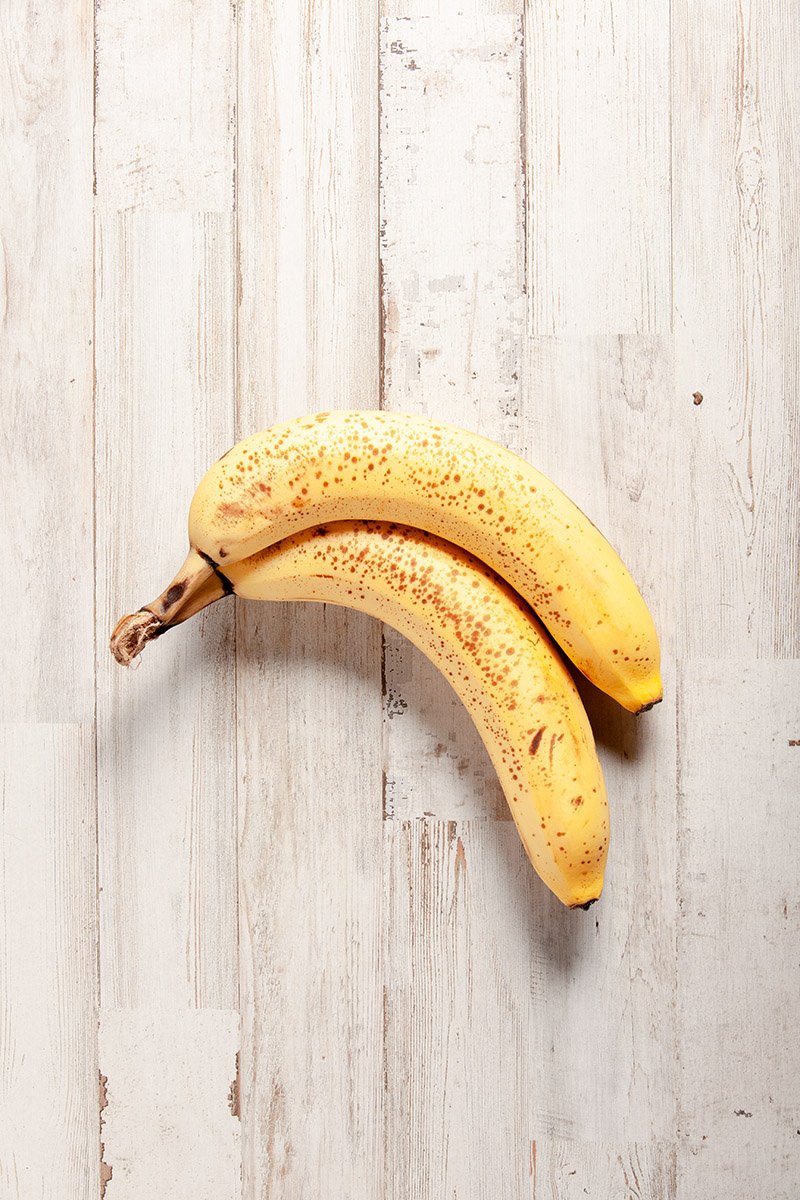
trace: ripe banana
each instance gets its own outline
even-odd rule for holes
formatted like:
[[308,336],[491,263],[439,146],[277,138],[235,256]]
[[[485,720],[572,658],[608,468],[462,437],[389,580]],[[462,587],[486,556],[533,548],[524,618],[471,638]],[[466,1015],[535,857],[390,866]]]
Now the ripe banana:
[[249,557],[298,530],[340,519],[387,519],[426,530],[464,548],[498,571],[534,608],[563,650],[590,680],[632,712],[642,711],[661,699],[658,638],[649,612],[625,565],[593,524],[552,482],[519,457],[486,438],[422,417],[381,412],[345,411],[302,417],[248,437],[223,456],[206,474],[196,492],[189,513],[190,556],[153,609],[169,623],[180,605],[179,585]]
[[[274,545],[184,587],[172,623],[177,623],[231,590],[246,599],[324,601],[362,610],[390,624],[414,642],[442,671],[470,712],[490,754],[527,853],[537,873],[561,901],[570,907],[585,906],[600,896],[608,844],[608,819],[606,794],[591,728],[571,677],[555,647],[528,605],[494,572],[465,551],[416,528],[358,520],[302,531]],[[152,611],[142,610],[117,624],[111,648],[122,662],[138,651],[141,622],[154,623],[161,632],[167,627]]]

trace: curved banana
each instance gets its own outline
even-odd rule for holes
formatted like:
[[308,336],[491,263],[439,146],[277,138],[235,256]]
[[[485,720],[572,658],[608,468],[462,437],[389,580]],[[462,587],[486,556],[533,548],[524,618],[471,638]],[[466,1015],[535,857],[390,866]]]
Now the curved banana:
[[426,530],[464,548],[497,570],[534,608],[563,650],[590,680],[632,712],[642,711],[661,699],[658,638],[649,611],[621,559],[594,525],[550,480],[514,454],[484,437],[422,417],[382,412],[345,411],[302,417],[257,433],[235,446],[206,473],[195,494],[189,513],[190,555],[169,590],[151,607],[169,621],[177,609],[165,601],[178,583],[248,557],[298,530],[336,519],[388,519]]
[[[362,610],[392,625],[411,640],[441,669],[471,714],[490,754],[530,861],[547,886],[569,907],[585,906],[600,896],[608,844],[608,815],[605,788],[589,722],[568,669],[529,606],[490,569],[463,550],[415,528],[361,521],[338,523],[301,532],[184,589],[177,622],[231,590],[247,599],[324,601]],[[130,647],[127,638],[133,628],[133,653],[138,648],[136,621],[158,621],[150,610],[120,621],[111,644],[116,656],[125,662]]]

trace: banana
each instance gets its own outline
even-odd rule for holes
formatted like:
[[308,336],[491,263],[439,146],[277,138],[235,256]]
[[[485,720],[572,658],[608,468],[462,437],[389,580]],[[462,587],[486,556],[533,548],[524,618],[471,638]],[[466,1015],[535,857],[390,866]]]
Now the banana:
[[[469,711],[487,747],[529,859],[542,880],[566,906],[585,906],[600,896],[608,844],[608,818],[606,792],[590,726],[574,684],[564,662],[529,606],[492,570],[465,551],[416,528],[358,520],[300,531],[275,545],[186,584],[175,604],[174,624],[231,591],[246,599],[323,601],[359,609],[393,626],[418,646],[443,672]],[[147,608],[119,622],[112,639],[112,650],[121,662],[137,652],[142,622],[162,632],[168,625]]]
[[180,586],[249,557],[301,529],[343,519],[391,520],[431,532],[465,549],[492,567],[530,603],[564,651],[591,681],[633,713],[645,710],[661,699],[658,638],[646,604],[619,556],[588,518],[551,481],[515,454],[479,435],[422,417],[382,412],[340,411],[296,419],[250,436],[224,455],[204,476],[192,500],[189,517],[190,555],[168,589],[150,608],[169,623],[180,608]]

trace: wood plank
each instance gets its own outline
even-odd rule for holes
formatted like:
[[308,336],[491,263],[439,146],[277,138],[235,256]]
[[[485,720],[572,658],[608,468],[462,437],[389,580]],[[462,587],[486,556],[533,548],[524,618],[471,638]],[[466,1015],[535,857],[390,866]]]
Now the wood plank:
[[[186,551],[186,513],[196,482],[224,444],[234,442],[234,270],[232,84],[226,67],[236,58],[233,14],[229,7],[210,4],[171,6],[152,0],[132,11],[115,0],[102,0],[97,23],[97,93],[96,348],[99,853],[101,1001],[104,1009],[234,1009],[237,1001],[235,690],[232,613],[220,606],[161,641],[136,673],[120,671],[106,650],[108,633],[117,617],[157,595]],[[189,1164],[190,1145],[174,1145],[176,1171]],[[152,1136],[145,1110],[140,1113],[140,1154]]]
[[66,11],[27,8],[0,16],[3,53],[0,69],[0,388],[5,410],[0,465],[4,486],[0,505],[6,558],[15,564],[4,581],[4,632],[1,655],[3,719],[14,722],[90,722],[93,716],[92,449],[92,186],[91,163],[92,97],[92,5],[86,0]]
[[527,223],[527,274],[530,332],[537,335],[656,334],[669,332],[671,317],[670,207],[669,173],[670,167],[670,0],[620,5],[608,0],[570,0],[557,6],[528,1],[525,5],[525,54]]
[[232,1012],[209,1010],[102,1010],[99,1039],[101,1094],[101,1130],[104,1176],[111,1200],[151,1200],[154,1196],[167,1195],[173,1200],[239,1200],[241,1189],[237,1079],[238,1015]]
[[238,748],[241,804],[240,907],[242,1045],[241,1078],[245,1196],[293,1198],[325,1194],[333,1178],[340,1196],[379,1196],[382,1165],[382,998],[380,963],[381,856],[379,626],[368,618],[329,606],[278,606],[252,603],[238,629],[239,731]]
[[612,828],[605,893],[597,909],[594,945],[577,944],[570,952],[564,915],[554,906],[540,918],[550,932],[550,952],[538,962],[533,1036],[538,1058],[547,1065],[535,1083],[533,1133],[549,1164],[540,1173],[540,1194],[570,1195],[579,1182],[600,1196],[639,1173],[653,1181],[654,1196],[671,1196],[675,1118],[675,752],[674,739],[677,678],[674,613],[681,580],[673,546],[681,536],[680,445],[665,415],[672,405],[672,349],[669,337],[626,336],[531,338],[524,374],[525,455],[559,483],[610,538],[630,568],[651,607],[662,642],[665,701],[642,718],[632,717],[581,679],[578,683],[595,732],[609,795]]
[[381,37],[381,251],[384,348],[382,406],[450,419],[511,444],[516,431],[518,412],[518,359],[524,335],[524,311],[522,255],[523,180],[519,144],[522,57],[521,22],[509,16],[383,21]]
[[530,1169],[533,1200],[610,1200],[673,1200],[675,1193],[675,1148],[658,1143],[633,1145],[624,1152],[602,1143],[577,1143],[544,1138],[532,1144]]
[[[383,335],[382,407],[391,410],[418,411],[474,429],[514,447],[518,427],[519,368],[524,340],[523,183],[519,144],[522,53],[520,22],[512,16],[459,16],[383,21],[381,39],[381,244]],[[385,629],[385,766],[387,813],[398,818],[426,813],[448,819],[507,814],[505,802],[478,735],[444,678],[392,629]]]
[[682,0],[673,7],[673,92],[685,100],[676,107],[673,139],[676,387],[681,404],[683,438],[691,446],[689,483],[695,518],[687,535],[684,558],[688,583],[680,630],[687,654],[752,657],[797,657],[800,651],[800,540],[797,536],[797,512],[800,505],[800,411],[797,400],[800,371],[797,336],[800,265],[796,247],[800,200],[797,176],[800,142],[796,118],[796,61],[800,46],[800,15],[796,6],[749,0],[733,7],[720,1],[698,8]]
[[0,1182],[0,1194],[10,1200],[67,1195],[73,1200],[94,1200],[99,1191],[96,1008],[97,997],[93,631],[92,358],[92,5],[85,1],[70,9],[5,6],[0,18],[0,387],[4,408],[4,432],[0,460],[4,487],[0,508],[6,559],[2,651],[2,722],[0,726]]
[[[240,912],[242,1016],[241,1095],[244,1197],[307,1197],[335,1190],[342,1196],[377,1196],[382,1173],[380,904],[381,888],[380,630],[366,618],[327,606],[237,606],[238,742],[240,822]],[[303,412],[334,407],[375,407],[379,389],[377,86],[377,11],[354,0],[334,6],[293,6],[244,0],[239,6],[237,204],[238,269],[237,418],[240,435]]]
[[528,108],[528,287],[533,333],[529,343],[523,375],[522,453],[558,482],[604,531],[628,564],[652,610],[662,643],[665,702],[645,718],[631,718],[583,681],[578,682],[594,728],[609,793],[612,824],[606,890],[595,916],[594,946],[570,938],[558,909],[542,914],[551,949],[537,965],[532,1039],[545,1066],[537,1079],[533,1124],[539,1155],[535,1195],[673,1195],[675,1106],[675,710],[677,679],[674,610],[682,579],[673,553],[689,514],[680,502],[685,482],[680,437],[673,419],[673,356],[669,331],[668,16],[634,5],[624,11],[600,4],[558,13],[526,8],[526,73]]
[[242,0],[238,7],[239,28],[236,196],[239,268],[238,427],[241,437],[280,419],[330,408],[378,407],[377,229],[377,107],[376,16],[369,5],[352,0],[333,6],[284,5]]
[[107,637],[116,618],[159,594],[186,552],[186,513],[197,480],[223,444],[233,442],[232,228],[229,216],[139,213],[132,211],[98,219],[97,338],[98,647],[98,756],[100,792],[101,962],[102,1003],[112,1008],[234,1007],[236,994],[236,921],[235,710],[232,612],[221,604],[158,642],[134,673],[120,669],[107,651]]
[[[453,5],[447,0],[381,0],[381,16],[387,18],[410,20],[429,17],[438,18],[453,18]],[[524,0],[459,0],[457,16],[477,17],[502,14],[522,14]]]
[[443,1196],[501,1196],[514,1200],[530,1197],[529,1161],[530,1139],[528,1100],[532,1065],[528,1043],[532,960],[541,953],[541,932],[535,904],[536,881],[513,826],[507,822],[422,819],[385,821],[385,850],[388,894],[384,922],[386,1033],[386,1198],[429,1200]]
[[2,803],[0,807],[0,1004],[3,1014],[0,1039],[0,1193],[7,1200],[64,1196],[72,1200],[96,1200],[100,1187],[97,1095],[95,806],[94,739],[91,725],[6,723],[0,726],[0,763],[2,767]]
[[201,211],[230,212],[233,200],[235,67],[232,4],[209,1],[140,0],[134,7],[122,0],[96,0],[96,82],[97,92],[95,166],[97,195],[102,205],[117,209],[142,208],[160,211]]
[[800,1176],[800,1139],[797,1116],[800,1105],[800,1047],[795,1033],[800,982],[797,948],[800,931],[800,907],[796,895],[800,781],[800,663],[698,660],[684,664],[681,678],[679,736],[679,884],[681,904],[678,932],[679,1161],[677,1197],[686,1200],[712,1190],[743,1200],[761,1192],[790,1200]]

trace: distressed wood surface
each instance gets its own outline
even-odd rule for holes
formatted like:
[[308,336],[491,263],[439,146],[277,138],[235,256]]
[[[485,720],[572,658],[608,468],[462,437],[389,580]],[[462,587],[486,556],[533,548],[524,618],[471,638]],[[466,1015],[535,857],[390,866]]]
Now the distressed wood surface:
[[15,563],[5,583],[2,649],[2,718],[12,722],[91,722],[94,713],[92,540],[92,20],[90,0],[82,0],[70,12],[38,14],[32,6],[21,16],[10,3],[1,7],[3,48],[0,63],[0,388],[3,409],[1,513],[6,555]]
[[[0,1196],[16,1200],[348,1197],[685,1200],[723,1188],[728,1200],[794,1200],[800,1169],[800,1062],[796,1036],[800,742],[798,469],[800,140],[793,106],[800,14],[784,0],[647,3],[382,0],[382,4],[99,0],[66,13],[0,4],[0,392],[6,405],[3,502],[7,551],[0,821]],[[604,900],[587,914],[563,911],[530,871],[484,748],[452,691],[415,649],[365,617],[330,607],[222,603],[149,648],[137,672],[121,673],[105,650],[114,619],[158,593],[184,555],[187,505],[201,471],[246,432],[302,412],[334,406],[425,412],[479,431],[523,454],[557,481],[614,541],[652,606],[664,645],[665,704],[637,721],[581,683],[611,795],[612,841]]]
[[230,4],[213,0],[146,0],[134,8],[120,0],[96,0],[96,112],[94,150],[97,196],[104,207],[120,210],[131,208],[159,211],[208,211],[230,213],[232,201],[234,145],[233,110],[235,91],[236,40]]
[[67,7],[0,4],[0,395],[3,407],[1,515],[6,562],[1,642],[2,720],[0,727],[0,1195],[5,1200],[96,1200],[100,1187],[97,1065],[96,793],[95,786],[93,637],[92,238],[92,4],[79,2]]
[[97,1046],[95,821],[94,816],[94,739],[91,725],[4,722],[0,734],[1,794],[0,815],[0,1193],[9,1200],[68,1195],[76,1200],[93,1200],[98,1195],[100,1174]]
[[[688,580],[680,628],[688,653],[701,656],[800,657],[800,473],[797,469],[800,441],[797,230],[800,212],[797,172],[800,138],[794,111],[797,48],[800,43],[800,12],[796,6],[752,0],[731,7],[720,0],[698,9],[682,0],[674,6],[674,87],[683,100],[673,116],[674,243],[679,249],[674,261],[675,386],[680,396],[695,517],[687,526],[683,552]],[[688,399],[695,394],[703,399],[692,411]],[[708,564],[702,573],[695,568],[701,556]]]
[[669,330],[671,310],[670,229],[670,73],[670,2],[665,0],[620,5],[612,0],[569,0],[557,5],[527,0],[524,11],[526,41],[525,104],[525,147],[528,165],[526,223],[529,323],[532,334],[549,335],[623,333],[657,334]]
[[[678,880],[681,901],[678,923],[678,1198],[685,1200],[715,1188],[742,1197],[764,1191],[781,1200],[796,1196],[800,1152],[800,1085],[795,1034],[800,975],[797,949],[800,908],[796,891],[800,812],[797,802],[798,760],[800,753],[800,662],[696,659],[682,665],[678,729]],[[736,699],[720,711],[720,694]]]
[[[248,1200],[298,1200],[332,1193],[360,1198],[382,1194],[383,982],[381,968],[381,647],[379,626],[358,614],[328,606],[237,604],[237,739],[240,865],[241,1106],[243,1134],[242,1189]],[[377,23],[373,8],[354,0],[332,6],[323,0],[303,5],[246,0],[239,5],[237,164],[237,432],[241,434],[310,410],[377,406],[379,380],[377,89]]]
[[454,11],[454,5],[447,0],[380,0],[381,16],[389,18],[412,20],[422,17],[449,18],[451,22],[454,17],[478,17],[507,14],[521,15],[525,0],[460,0]]
[[235,230],[233,208],[233,83],[230,70],[237,49],[232,13],[226,5],[145,3],[134,10],[118,0],[101,0],[96,22],[95,235],[98,863],[100,996],[99,1063],[104,1093],[102,1178],[107,1200],[138,1200],[162,1190],[173,1197],[233,1197],[240,1177],[240,1146],[229,1138],[227,1088],[236,1075],[238,987],[235,662],[232,614],[221,606],[169,637],[134,675],[117,671],[107,652],[108,632],[118,614],[157,594],[186,554],[186,509],[199,474],[234,440]]
[[241,1193],[237,1062],[238,1058],[238,1018],[236,1012],[186,1008],[178,1011],[104,1009],[99,1038],[101,1135],[106,1172],[105,1195],[116,1200],[145,1200],[158,1195],[168,1195],[174,1200],[237,1200]]

